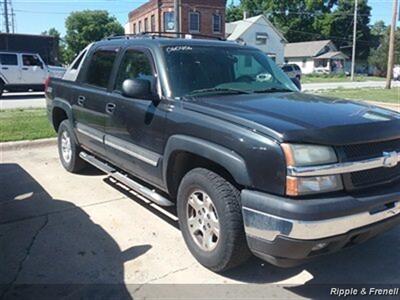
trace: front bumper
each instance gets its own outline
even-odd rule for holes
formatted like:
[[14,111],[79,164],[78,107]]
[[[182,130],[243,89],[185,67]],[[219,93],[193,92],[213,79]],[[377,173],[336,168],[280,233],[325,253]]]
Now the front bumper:
[[248,190],[242,191],[242,201],[245,230],[250,250],[256,255],[276,265],[285,267],[296,265],[320,255],[336,251],[349,246],[363,242],[384,231],[400,223],[400,183],[388,190],[386,188],[384,193],[378,191],[364,195],[317,199],[298,200],[276,196]]

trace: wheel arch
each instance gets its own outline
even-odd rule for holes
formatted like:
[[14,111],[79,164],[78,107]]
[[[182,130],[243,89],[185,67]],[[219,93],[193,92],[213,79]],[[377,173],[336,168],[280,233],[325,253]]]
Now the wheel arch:
[[217,173],[225,178],[238,187],[243,186],[251,186],[251,181],[247,169],[246,164],[242,157],[233,151],[227,148],[217,144],[201,139],[184,135],[174,135],[168,140],[164,155],[162,170],[164,183],[165,183],[169,193],[173,197],[175,197],[181,180],[186,173],[192,169],[198,167],[205,167]]
[[67,102],[62,100],[56,99],[53,100],[52,117],[52,121],[53,127],[57,133],[60,123],[68,118],[71,122],[72,120],[72,109],[71,105]]

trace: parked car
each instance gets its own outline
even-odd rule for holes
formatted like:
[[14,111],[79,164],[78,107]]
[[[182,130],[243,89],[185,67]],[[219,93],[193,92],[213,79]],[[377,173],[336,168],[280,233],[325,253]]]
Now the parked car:
[[47,82],[46,92],[48,117],[58,135],[58,147],[61,163],[68,172],[79,172],[89,162],[116,180],[156,203],[165,206],[176,205],[181,232],[189,250],[201,264],[214,271],[219,272],[242,264],[251,253],[275,265],[289,267],[365,241],[400,223],[400,113],[356,102],[300,93],[288,76],[260,50],[232,42],[159,38],[144,35],[140,37],[116,37],[95,43],[80,54],[62,79],[52,79]]
[[300,91],[301,89],[301,82],[302,72],[299,66],[295,64],[286,64],[282,66],[282,69],[295,84]]
[[32,90],[33,91],[44,91],[44,84],[47,77],[52,76],[57,77],[61,77],[65,74],[65,69],[61,67],[57,67],[47,66],[39,55],[34,53],[1,52],[0,53],[0,97],[5,89],[10,92],[20,92]]

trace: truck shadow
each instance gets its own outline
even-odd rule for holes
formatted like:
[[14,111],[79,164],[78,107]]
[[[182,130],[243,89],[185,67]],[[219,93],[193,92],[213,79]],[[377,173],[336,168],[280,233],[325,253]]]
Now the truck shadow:
[[[348,284],[352,285],[371,284],[399,284],[400,278],[400,228],[398,227],[386,233],[362,244],[333,254],[321,257],[307,264],[291,268],[278,268],[255,257],[253,257],[246,263],[242,266],[233,270],[226,272],[221,275],[231,279],[246,283],[265,284],[279,283],[292,292],[307,297],[314,298],[320,296],[326,296],[326,288],[323,295],[318,294],[322,289],[315,289],[316,286],[329,288],[333,285]],[[115,188],[171,225],[179,229],[178,222],[174,221],[134,196],[128,191],[113,183],[108,179],[103,180]],[[167,208],[168,212],[176,216],[176,212],[175,208]]]
[[87,213],[82,209],[67,201],[54,199],[22,168],[17,164],[0,164],[0,298],[41,299],[53,299],[61,297],[115,299],[130,299],[131,297],[124,283],[124,263],[135,259],[151,249],[151,245],[137,245],[122,251],[113,238],[101,227],[92,221]]

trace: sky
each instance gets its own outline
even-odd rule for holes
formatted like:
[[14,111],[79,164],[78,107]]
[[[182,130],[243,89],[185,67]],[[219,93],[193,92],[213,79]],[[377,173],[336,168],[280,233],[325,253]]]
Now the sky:
[[[70,12],[88,9],[101,9],[109,11],[110,14],[115,16],[122,25],[126,24],[128,12],[148,1],[144,0],[55,0],[11,0],[13,5],[14,11],[16,15],[16,33],[38,34],[54,26],[63,36],[65,33],[65,20]],[[371,24],[381,19],[387,24],[391,24],[391,16],[393,0],[369,0],[369,4],[372,8]],[[234,0],[236,4],[239,0]],[[1,28],[3,28],[3,24],[0,24]]]

